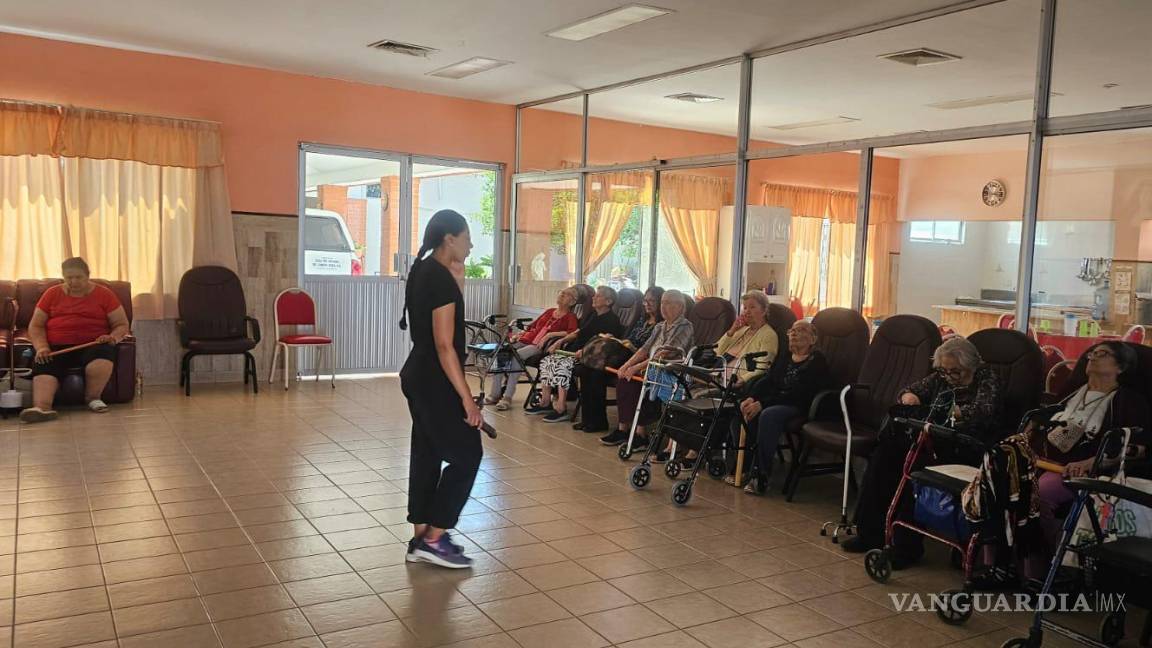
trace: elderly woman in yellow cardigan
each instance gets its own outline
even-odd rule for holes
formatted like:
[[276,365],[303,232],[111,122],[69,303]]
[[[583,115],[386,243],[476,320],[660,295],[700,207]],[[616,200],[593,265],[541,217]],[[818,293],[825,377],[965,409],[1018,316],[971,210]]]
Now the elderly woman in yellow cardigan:
[[[776,332],[768,324],[767,317],[770,303],[767,295],[762,290],[751,290],[742,295],[742,310],[730,328],[717,343],[716,352],[724,361],[726,378],[735,372],[739,386],[744,386],[766,372],[777,354],[779,342]],[[757,358],[754,369],[750,370],[742,360],[743,355],[762,352],[767,355]]]

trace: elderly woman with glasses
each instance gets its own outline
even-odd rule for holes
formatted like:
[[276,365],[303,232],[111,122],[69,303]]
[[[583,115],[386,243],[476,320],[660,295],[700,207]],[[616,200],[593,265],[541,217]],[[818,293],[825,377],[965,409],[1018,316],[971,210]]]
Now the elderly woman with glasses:
[[[985,365],[977,349],[966,338],[954,337],[939,345],[933,357],[933,373],[904,389],[899,396],[900,405],[917,409],[915,416],[991,443],[998,442],[1001,429],[1002,397],[998,376],[993,369]],[[841,544],[845,551],[859,553],[884,546],[886,516],[902,475],[905,458],[917,434],[917,430],[892,430],[882,436],[868,463],[855,512],[856,536]],[[897,528],[893,543],[893,568],[902,569],[918,561],[923,553],[922,536]],[[934,441],[930,464],[978,464],[982,457],[968,449]],[[900,505],[911,507],[911,500]]]

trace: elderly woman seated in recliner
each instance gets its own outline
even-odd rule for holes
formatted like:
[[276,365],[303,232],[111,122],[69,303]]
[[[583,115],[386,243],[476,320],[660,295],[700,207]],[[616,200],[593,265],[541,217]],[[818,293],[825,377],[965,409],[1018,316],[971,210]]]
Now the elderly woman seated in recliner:
[[[84,397],[89,410],[103,414],[108,408],[101,396],[113,372],[116,345],[130,333],[129,322],[125,311],[112,290],[91,281],[89,267],[83,259],[76,257],[65,260],[62,265],[63,282],[46,290],[37,304],[27,330],[35,353],[33,369],[33,406],[22,411],[20,415],[21,422],[31,423],[53,420],[58,416],[52,404],[61,382],[70,369],[83,368],[85,383]],[[53,355],[56,351],[91,342],[98,344],[74,351]]]

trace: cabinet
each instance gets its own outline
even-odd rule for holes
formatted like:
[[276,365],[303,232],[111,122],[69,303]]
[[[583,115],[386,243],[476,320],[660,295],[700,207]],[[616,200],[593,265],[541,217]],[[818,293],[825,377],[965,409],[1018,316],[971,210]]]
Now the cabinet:
[[[744,236],[744,251],[743,276],[739,287],[767,289],[769,283],[775,283],[776,302],[787,304],[788,264],[791,213],[787,208],[753,205],[748,205]],[[718,234],[718,262],[717,283],[719,296],[730,297],[731,285],[734,206],[724,206],[720,212],[720,224]]]

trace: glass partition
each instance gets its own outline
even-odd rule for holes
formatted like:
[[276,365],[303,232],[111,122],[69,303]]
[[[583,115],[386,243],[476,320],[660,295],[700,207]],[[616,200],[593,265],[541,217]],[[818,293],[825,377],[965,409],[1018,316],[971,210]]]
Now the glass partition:
[[1031,118],[1040,20],[1040,0],[1008,1],[754,60],[750,117],[750,151],[773,148],[783,144],[805,144],[1027,120]]
[[499,228],[496,218],[497,190],[497,172],[493,170],[443,164],[414,162],[412,169],[412,237],[410,254],[417,254],[427,223],[436,212],[445,209],[455,210],[467,219],[474,247],[466,265],[466,277],[473,279],[489,279],[495,276],[495,234]]
[[735,153],[738,115],[740,65],[730,65],[693,72],[591,95],[589,101],[589,165],[606,165],[664,159]]
[[1152,59],[1152,39],[1148,36],[1152,23],[1152,3],[1127,0],[1059,0],[1056,13],[1056,25],[1053,44],[1052,93],[1049,116],[1059,116],[1152,106],[1152,76],[1149,72],[1149,63]]
[[[921,315],[937,323],[944,331],[966,336],[978,330],[1008,324],[1015,312],[1028,137],[1016,136],[888,148],[875,151],[865,274],[865,316],[881,318],[897,313]],[[899,199],[882,180],[886,167],[899,165]]]
[[555,292],[577,281],[577,207],[578,179],[567,179],[517,183],[516,188],[515,243],[515,266],[513,280],[513,302],[517,305],[533,308],[545,308],[555,303]]
[[519,172],[543,171],[577,167],[582,163],[583,129],[583,97],[577,97],[520,110]]
[[1146,327],[1152,324],[1152,128],[1051,137],[1045,140],[1030,318],[1030,329],[1042,346],[1061,359],[1074,360],[1100,339],[1122,338],[1143,343]]
[[[745,238],[744,286],[765,290],[773,301],[789,305],[794,301],[810,316],[829,306],[850,307],[852,302],[852,275],[855,244],[855,214],[860,160],[857,152],[846,152],[755,160],[749,163],[748,208]],[[898,175],[897,165],[881,162],[880,186],[894,194]]]
[[649,171],[630,171],[587,175],[586,220],[584,230],[584,281],[593,286],[607,285],[617,290],[628,288],[645,289],[651,282],[650,264],[652,253],[652,188],[654,174]]
[[678,289],[697,298],[712,296],[727,296],[731,279],[731,254],[735,166],[722,166],[662,172],[660,176],[659,215],[656,231],[656,261],[655,284],[667,289]]

